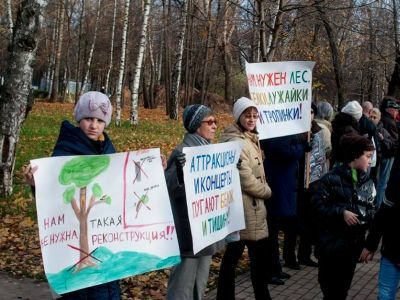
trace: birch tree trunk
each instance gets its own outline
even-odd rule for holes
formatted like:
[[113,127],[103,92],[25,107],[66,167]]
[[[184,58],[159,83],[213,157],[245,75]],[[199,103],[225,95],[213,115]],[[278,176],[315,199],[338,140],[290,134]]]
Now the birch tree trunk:
[[119,72],[116,90],[116,115],[115,124],[118,126],[122,125],[121,124],[121,97],[123,84],[123,80],[125,71],[125,63],[126,47],[126,43],[128,28],[129,12],[130,0],[125,0],[124,16],[122,36],[121,55],[120,63],[119,68]]
[[185,58],[186,62],[185,69],[185,96],[183,100],[183,106],[185,107],[192,102],[192,97],[193,91],[191,88],[191,82],[194,81],[194,75],[192,75],[192,60],[193,38],[193,20],[194,16],[193,9],[193,4],[192,0],[188,0],[188,10],[187,14],[188,22],[187,20],[186,49],[186,53]]
[[77,103],[79,96],[80,86],[79,88],[80,76],[80,71],[81,59],[80,55],[81,51],[82,28],[83,17],[85,6],[85,0],[82,0],[82,5],[80,13],[79,21],[78,40],[77,60],[76,66],[75,83],[76,81],[75,90],[75,103]]
[[52,95],[53,82],[54,70],[56,55],[57,50],[57,46],[58,32],[59,28],[60,27],[56,26],[55,27],[52,34],[52,49],[49,60],[48,75],[48,83],[47,81],[48,87],[48,97],[50,100],[51,93]]
[[15,162],[16,147],[19,139],[20,130],[23,122],[26,118],[28,99],[30,92],[33,71],[32,64],[36,56],[36,52],[39,35],[40,21],[40,6],[39,1],[31,0],[24,0],[20,6],[14,28],[12,42],[10,46],[10,55],[7,62],[7,68],[4,85],[0,95],[0,151],[1,155],[0,166],[0,193],[7,196],[12,193],[12,179]]
[[150,0],[144,0],[144,7],[143,20],[139,45],[139,50],[135,67],[134,72],[134,76],[131,89],[132,94],[131,97],[131,102],[130,123],[133,124],[138,124],[138,97],[140,81],[141,71],[144,53],[146,48],[147,32],[147,27],[150,11]]
[[260,39],[260,46],[261,58],[263,62],[267,62],[267,56],[266,35],[266,27],[265,6],[265,0],[257,0],[258,13],[259,19],[258,21],[260,30],[260,35],[259,33]]
[[58,100],[59,84],[59,78],[62,48],[63,48],[63,37],[64,31],[63,29],[64,25],[65,7],[64,3],[61,1],[57,4],[59,4],[59,11],[58,30],[58,34],[56,42],[56,48],[55,61],[52,82],[52,87],[50,97],[50,102],[55,102]]
[[8,34],[9,44],[11,45],[13,34],[13,26],[12,13],[11,4],[11,0],[6,0],[6,6],[7,14],[6,19],[7,17],[7,26]]
[[184,0],[182,7],[180,19],[182,19],[182,24],[181,29],[178,34],[178,42],[177,40],[178,48],[176,54],[174,65],[172,72],[171,93],[170,98],[171,104],[171,108],[169,113],[170,119],[178,120],[179,102],[179,91],[181,78],[182,68],[182,61],[184,46],[185,37],[186,25],[187,18],[186,17],[188,5],[188,1]]
[[156,69],[154,58],[153,48],[153,44],[151,39],[149,39],[148,44],[149,61],[150,67],[150,74],[149,93],[149,108],[152,109],[156,108],[155,97],[155,91]]
[[171,59],[170,54],[171,42],[171,0],[163,0],[163,23],[164,27],[163,32],[163,67],[164,83],[166,114],[169,115],[170,109],[170,97],[169,97],[171,89]]
[[113,65],[113,56],[114,40],[115,30],[116,18],[117,4],[117,0],[114,0],[114,7],[113,20],[111,34],[111,38],[110,55],[109,64],[106,77],[105,88],[105,93],[108,94],[109,85],[109,81],[110,75]]
[[272,61],[274,56],[278,35],[281,27],[282,9],[282,0],[278,0],[275,9],[270,26],[271,30],[268,38],[268,42],[266,48],[266,61]]
[[98,27],[100,16],[102,0],[98,0],[98,5],[96,18],[94,34],[92,44],[90,49],[86,66],[86,71],[85,75],[79,94],[82,94],[84,88],[88,81],[92,59],[97,37]]
[[203,70],[202,81],[201,96],[201,100],[200,100],[202,104],[205,103],[206,96],[207,92],[207,88],[208,84],[207,83],[209,62],[210,58],[209,57],[210,55],[209,50],[211,43],[211,35],[212,19],[211,21],[212,14],[212,10],[211,6],[213,0],[208,0],[208,3],[205,8],[207,9],[207,24],[206,29],[207,35],[206,40],[205,53]]
[[221,12],[219,13],[223,23],[222,30],[222,36],[220,44],[220,50],[223,56],[223,67],[225,74],[225,103],[233,103],[232,88],[232,56],[231,51],[232,46],[230,41],[235,28],[236,14],[237,1],[223,1],[220,8]]

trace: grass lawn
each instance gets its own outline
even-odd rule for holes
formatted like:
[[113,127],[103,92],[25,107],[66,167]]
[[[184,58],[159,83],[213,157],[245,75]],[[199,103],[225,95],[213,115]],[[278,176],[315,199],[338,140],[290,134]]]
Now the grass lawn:
[[[44,279],[44,273],[42,264],[36,217],[36,207],[29,188],[23,183],[22,166],[28,163],[30,159],[50,156],[57,138],[61,121],[67,119],[73,122],[72,112],[73,104],[53,104],[41,102],[37,102],[23,125],[18,146],[14,178],[14,192],[12,196],[6,199],[0,199],[0,216],[2,220],[0,224],[0,270],[9,272],[15,275]],[[126,120],[120,128],[112,125],[106,130],[111,138],[118,152],[151,148],[160,148],[162,153],[168,157],[170,153],[181,140],[184,132],[181,120],[177,121],[169,120],[163,109],[159,108],[153,110],[139,109],[139,126],[130,126]],[[168,269],[125,279],[122,284],[124,299],[164,299],[169,271]],[[209,287],[214,287],[218,272],[220,256],[216,256],[213,260],[209,281]],[[234,119],[228,113],[217,113],[219,131],[229,125]],[[240,270],[247,270],[247,255],[240,263]],[[124,110],[123,119],[128,119],[129,110]]]

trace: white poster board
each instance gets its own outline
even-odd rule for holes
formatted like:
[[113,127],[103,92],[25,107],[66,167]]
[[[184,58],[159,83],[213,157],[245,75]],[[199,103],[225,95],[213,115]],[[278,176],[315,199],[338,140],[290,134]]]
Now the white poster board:
[[31,166],[39,166],[34,175],[36,187],[36,200],[40,240],[45,272],[51,287],[60,294],[138,274],[175,265],[180,262],[179,249],[159,149],[151,149],[142,151],[121,153],[108,155],[55,157],[31,160]]
[[186,162],[183,169],[188,212],[193,242],[193,249],[195,254],[207,246],[224,239],[229,233],[240,230],[245,228],[244,214],[239,174],[237,167],[237,163],[239,159],[242,145],[239,141],[231,142],[194,147],[185,147],[182,152],[186,154]]
[[260,117],[257,124],[260,139],[265,139],[310,131],[311,115],[312,89],[312,72],[315,62],[303,61],[287,61],[283,62],[246,63],[246,70],[250,97],[257,105]]

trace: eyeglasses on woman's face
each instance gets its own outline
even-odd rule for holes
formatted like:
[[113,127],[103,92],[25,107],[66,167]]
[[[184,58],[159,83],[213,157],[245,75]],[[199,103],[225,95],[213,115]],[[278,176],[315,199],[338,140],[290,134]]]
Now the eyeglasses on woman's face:
[[213,124],[217,125],[217,120],[215,119],[208,119],[210,120],[206,120],[202,121],[202,123],[206,123],[207,125],[212,126]]

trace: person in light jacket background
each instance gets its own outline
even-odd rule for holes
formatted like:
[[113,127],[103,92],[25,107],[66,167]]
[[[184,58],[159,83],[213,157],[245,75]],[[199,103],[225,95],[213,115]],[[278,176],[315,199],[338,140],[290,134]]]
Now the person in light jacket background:
[[235,268],[238,262],[241,257],[245,247],[247,247],[250,259],[250,265],[251,279],[254,291],[255,299],[259,300],[271,299],[268,289],[267,283],[268,273],[267,256],[268,246],[267,242],[268,230],[266,219],[266,207],[264,202],[271,196],[271,189],[266,181],[263,166],[263,158],[259,143],[256,127],[256,123],[259,116],[255,103],[248,98],[242,97],[235,102],[233,109],[235,124],[225,129],[220,138],[220,142],[237,141],[243,141],[243,147],[240,157],[241,162],[239,169],[240,181],[242,192],[246,228],[240,231],[240,240],[228,243],[220,268],[218,285],[217,300],[228,300],[235,299]]

